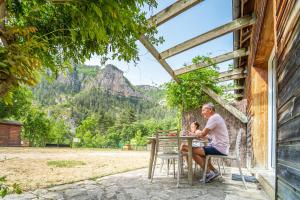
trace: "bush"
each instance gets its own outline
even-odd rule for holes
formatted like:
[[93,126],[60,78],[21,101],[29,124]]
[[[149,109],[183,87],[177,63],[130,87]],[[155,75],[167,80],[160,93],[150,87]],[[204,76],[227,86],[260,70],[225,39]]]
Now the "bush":
[[45,113],[44,113],[36,108],[31,108],[27,114],[27,115],[23,123],[23,130],[22,134],[24,138],[28,139],[29,141],[30,146],[45,146],[47,140],[48,140],[51,127],[50,119],[46,117]]
[[9,193],[14,193],[21,194],[22,192],[21,188],[20,188],[19,184],[14,183],[12,186],[9,186],[5,184],[6,180],[6,178],[7,177],[3,176],[1,177],[0,178],[0,197],[2,198],[8,194]]

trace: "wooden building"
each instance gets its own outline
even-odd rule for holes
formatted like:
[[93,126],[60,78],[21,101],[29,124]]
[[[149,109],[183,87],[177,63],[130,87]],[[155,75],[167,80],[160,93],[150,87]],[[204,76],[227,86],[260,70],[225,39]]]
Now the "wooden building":
[[[300,89],[300,1],[294,0],[264,0],[258,1],[253,0],[251,1],[242,1],[240,17],[253,13],[256,17],[256,23],[250,28],[245,28],[236,33],[239,38],[238,48],[247,48],[250,52],[248,57],[240,58],[237,62],[237,66],[248,70],[248,74],[245,80],[240,82],[245,85],[244,96],[248,101],[247,110],[249,132],[251,133],[252,160],[252,167],[262,169],[269,169],[273,172],[276,183],[274,199],[300,199],[300,135]],[[248,38],[248,32],[252,32]]]
[[[233,80],[239,85],[233,91],[241,96],[240,100],[247,101],[246,112],[242,112],[207,88],[203,91],[218,103],[234,117],[246,125],[246,151],[247,165],[248,170],[252,172],[259,171],[263,177],[266,171],[272,179],[267,188],[272,199],[300,199],[300,0],[232,0],[233,20],[230,22],[205,33],[183,42],[162,52],[158,52],[145,36],[141,36],[140,41],[179,85],[180,83],[179,75],[204,67],[208,67],[206,63],[195,64],[175,70],[165,61],[168,58],[229,33],[233,33],[233,51],[212,58],[215,64],[234,59],[234,69],[220,74],[220,81]],[[153,25],[158,26],[180,14],[190,8],[202,2],[202,0],[178,0],[173,4],[151,17],[148,21]]]
[[21,128],[22,124],[18,122],[14,121],[2,120],[0,120],[0,147],[12,147],[21,146],[21,135],[20,137]]

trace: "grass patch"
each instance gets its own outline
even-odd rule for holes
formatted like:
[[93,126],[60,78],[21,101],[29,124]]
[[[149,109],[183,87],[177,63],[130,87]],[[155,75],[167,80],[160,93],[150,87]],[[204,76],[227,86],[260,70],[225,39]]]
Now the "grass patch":
[[47,164],[49,166],[60,168],[71,168],[77,166],[85,165],[86,163],[82,161],[72,160],[51,160],[53,161],[48,161]]

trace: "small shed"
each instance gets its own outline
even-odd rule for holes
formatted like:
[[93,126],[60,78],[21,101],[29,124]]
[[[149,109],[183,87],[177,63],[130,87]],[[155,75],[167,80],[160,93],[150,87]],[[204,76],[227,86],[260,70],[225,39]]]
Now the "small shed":
[[21,134],[21,128],[22,124],[20,122],[14,121],[4,120],[0,120],[0,147],[17,146],[21,146],[21,137],[20,132]]

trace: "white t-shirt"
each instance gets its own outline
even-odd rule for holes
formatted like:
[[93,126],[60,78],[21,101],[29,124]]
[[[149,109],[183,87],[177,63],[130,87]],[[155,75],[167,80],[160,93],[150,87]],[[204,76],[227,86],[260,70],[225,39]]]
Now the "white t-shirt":
[[210,134],[211,141],[210,145],[215,148],[220,152],[226,155],[228,155],[229,151],[229,145],[230,147],[229,141],[229,137],[227,128],[224,119],[218,114],[216,113],[210,117],[207,122],[205,128],[211,129],[210,130],[209,134]]

